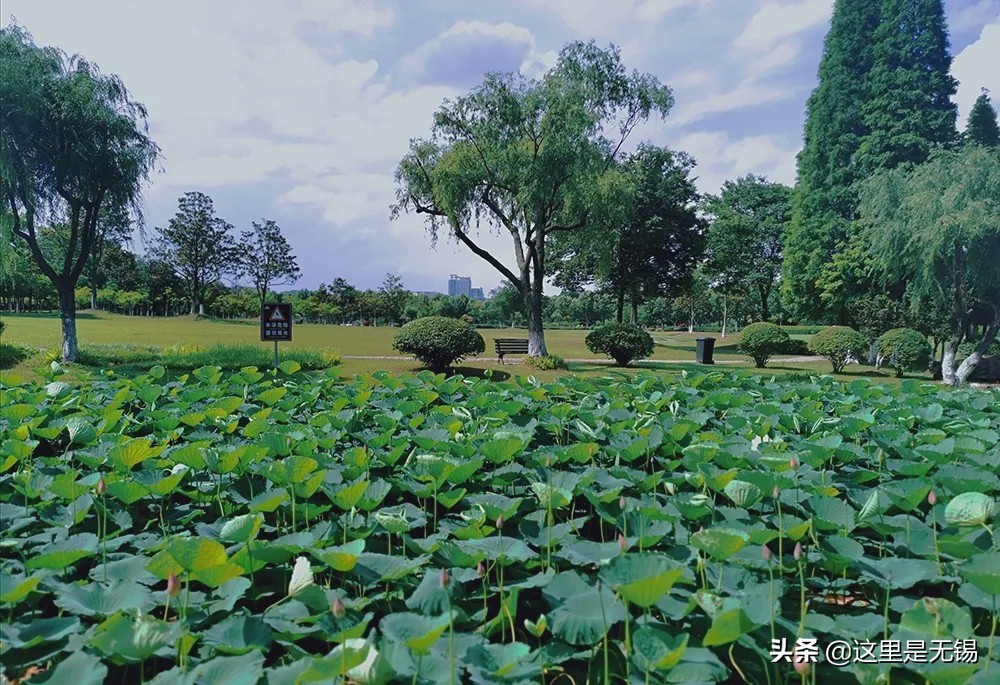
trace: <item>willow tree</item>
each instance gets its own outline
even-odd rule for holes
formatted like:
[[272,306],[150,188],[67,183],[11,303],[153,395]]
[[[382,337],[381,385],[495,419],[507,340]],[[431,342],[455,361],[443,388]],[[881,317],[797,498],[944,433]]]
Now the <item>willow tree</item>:
[[[542,320],[543,287],[547,275],[546,248],[557,233],[579,230],[587,224],[599,179],[611,168],[635,127],[655,114],[665,117],[673,103],[672,92],[652,75],[626,71],[617,48],[600,49],[595,43],[574,42],[563,49],[555,66],[538,80],[511,73],[488,74],[478,87],[453,101],[445,101],[435,115],[430,138],[413,140],[396,171],[397,201],[392,208],[393,217],[411,211],[424,216],[433,243],[445,231],[494,268],[518,291],[528,323],[529,355],[547,355]],[[482,229],[510,234],[515,265],[512,269],[477,240]]]
[[[916,316],[929,321],[940,310],[949,312],[949,336],[941,363],[944,381],[955,386],[965,383],[1000,332],[1000,158],[989,148],[973,146],[935,153],[928,162],[911,170],[902,167],[878,174],[864,184],[861,193],[862,218],[867,226],[875,267],[887,282],[907,280]],[[963,360],[958,359],[959,346],[975,331],[974,350]]]
[[[20,26],[12,24],[0,30],[0,170],[0,198],[9,214],[13,236],[24,241],[42,273],[51,281],[59,295],[62,335],[62,359],[73,362],[77,353],[75,287],[96,242],[102,207],[116,203],[129,207],[141,218],[139,203],[141,185],[155,165],[160,150],[147,135],[145,107],[133,100],[118,76],[102,74],[95,65],[77,56],[69,57],[56,48],[39,48]],[[48,240],[45,233],[54,231],[59,234]],[[59,245],[55,254],[50,246]]]

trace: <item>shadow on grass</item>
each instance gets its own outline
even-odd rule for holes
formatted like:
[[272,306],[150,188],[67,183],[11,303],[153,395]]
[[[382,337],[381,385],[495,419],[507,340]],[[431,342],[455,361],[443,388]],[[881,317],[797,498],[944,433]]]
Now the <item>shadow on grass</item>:
[[[55,311],[35,312],[24,312],[2,311],[0,317],[7,318],[53,319],[59,319],[59,312]],[[78,320],[83,319],[88,320],[101,318],[96,314],[89,311],[77,311],[76,316]]]

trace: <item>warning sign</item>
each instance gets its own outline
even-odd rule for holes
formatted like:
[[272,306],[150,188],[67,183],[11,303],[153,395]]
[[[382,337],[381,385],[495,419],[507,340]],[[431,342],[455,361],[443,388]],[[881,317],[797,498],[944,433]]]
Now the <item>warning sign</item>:
[[290,341],[292,337],[292,312],[290,303],[271,303],[262,305],[261,316],[261,341]]

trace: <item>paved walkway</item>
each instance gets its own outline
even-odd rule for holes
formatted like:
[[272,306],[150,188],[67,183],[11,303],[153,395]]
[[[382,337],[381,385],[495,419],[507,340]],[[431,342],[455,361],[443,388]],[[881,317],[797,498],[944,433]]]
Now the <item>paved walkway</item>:
[[[374,360],[388,360],[413,361],[413,356],[379,356],[357,355],[341,355],[341,359]],[[823,361],[823,357],[807,356],[799,356],[795,357],[773,357],[770,362],[799,363],[805,363]],[[632,362],[636,364],[651,363],[682,364],[696,364],[696,359],[660,359],[648,359]],[[611,365],[614,360],[594,358],[572,358],[564,360],[571,363],[590,363]],[[748,360],[741,358],[737,359],[715,358],[715,364],[747,364]],[[465,359],[464,361],[486,362],[497,361],[496,356],[491,357],[480,357]],[[508,357],[504,358],[506,363],[520,363],[524,357]]]

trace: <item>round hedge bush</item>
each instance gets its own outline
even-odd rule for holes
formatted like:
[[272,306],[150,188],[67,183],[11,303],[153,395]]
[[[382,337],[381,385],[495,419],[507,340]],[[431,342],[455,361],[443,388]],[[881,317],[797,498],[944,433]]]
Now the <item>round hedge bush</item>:
[[927,338],[921,333],[915,330],[907,328],[897,328],[886,332],[878,338],[876,346],[879,356],[883,358],[887,365],[895,369],[898,377],[902,377],[904,371],[916,371],[925,370],[929,367],[932,350]]
[[775,324],[766,322],[759,322],[750,325],[743,329],[738,347],[739,351],[743,352],[753,359],[757,368],[765,368],[770,357],[777,354],[786,353],[790,346],[790,337],[782,328]]
[[589,350],[596,354],[605,354],[612,358],[620,366],[627,366],[631,361],[648,357],[653,353],[655,344],[651,336],[643,329],[635,325],[623,323],[612,323],[600,327],[592,331],[586,336],[585,343]]
[[861,359],[867,355],[868,342],[863,334],[849,327],[837,326],[832,326],[823,329],[813,336],[809,344],[810,349],[816,354],[825,357],[831,362],[834,373],[841,373],[849,358]]
[[485,341],[470,323],[458,319],[439,316],[418,318],[404,325],[394,338],[393,348],[405,354],[411,354],[433,371],[438,372],[445,371],[455,362],[467,356],[484,353]]

